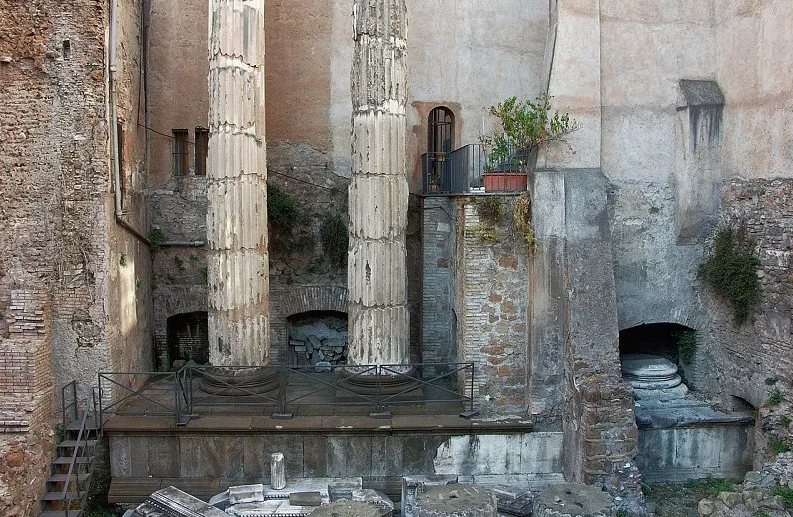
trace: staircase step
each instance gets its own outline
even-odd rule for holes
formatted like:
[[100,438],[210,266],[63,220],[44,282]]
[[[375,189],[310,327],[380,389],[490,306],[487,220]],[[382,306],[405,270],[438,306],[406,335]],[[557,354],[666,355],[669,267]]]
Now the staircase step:
[[66,492],[64,495],[63,491],[58,491],[56,492],[46,492],[42,498],[42,501],[62,501],[67,500],[72,501],[81,499],[85,493],[84,491],[78,493],[72,492]]
[[[52,464],[61,465],[67,465],[71,464],[73,458],[71,456],[67,457],[59,457],[54,460]],[[93,456],[89,457],[78,456],[75,460],[76,464],[89,464],[93,460]]]
[[82,510],[69,510],[67,514],[67,512],[63,510],[57,511],[49,510],[51,511],[45,511],[38,514],[38,517],[82,517]]
[[[75,420],[65,425],[65,430],[70,431],[79,431],[81,426],[81,420]],[[93,417],[89,416],[86,422],[86,430],[94,431],[98,429],[95,425]]]
[[[65,474],[55,474],[49,477],[47,481],[53,483],[63,483],[67,481],[69,475]],[[77,483],[85,483],[90,481],[91,474],[81,473],[77,476]],[[75,476],[74,472],[71,477],[71,481],[74,481]]]
[[74,448],[80,446],[95,447],[98,441],[94,439],[84,440],[79,441],[73,440],[65,440],[58,444],[58,447],[65,448]]

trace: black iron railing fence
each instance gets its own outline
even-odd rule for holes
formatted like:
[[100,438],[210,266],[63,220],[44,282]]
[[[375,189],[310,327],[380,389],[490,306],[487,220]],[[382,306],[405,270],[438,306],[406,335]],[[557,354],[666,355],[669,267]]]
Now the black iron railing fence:
[[[174,418],[177,425],[183,425],[203,413],[210,413],[220,408],[231,411],[235,408],[252,410],[258,414],[270,414],[274,417],[289,417],[295,414],[311,415],[317,407],[350,407],[369,408],[373,414],[382,414],[390,406],[450,404],[466,413],[474,413],[476,377],[475,362],[458,363],[427,363],[404,365],[337,365],[320,367],[302,366],[221,367],[188,365],[177,372],[102,372],[98,374],[98,390],[99,412],[102,421],[113,415],[138,416],[169,416]],[[367,389],[356,389],[363,384]]]
[[479,143],[466,145],[448,153],[444,152],[426,153],[422,155],[423,180],[423,190],[426,195],[455,195],[477,193],[512,192],[526,190],[526,164],[530,162],[530,157],[520,156],[518,150],[505,148],[498,153],[494,153],[491,146]]

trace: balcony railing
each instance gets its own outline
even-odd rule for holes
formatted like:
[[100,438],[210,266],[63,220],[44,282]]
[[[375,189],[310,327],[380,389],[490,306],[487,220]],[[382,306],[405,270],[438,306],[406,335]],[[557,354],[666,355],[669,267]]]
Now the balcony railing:
[[426,195],[460,195],[478,193],[511,192],[526,190],[526,173],[516,164],[517,160],[504,159],[495,160],[490,157],[489,145],[481,144],[468,144],[449,153],[441,152],[426,153],[422,155],[423,173],[423,190]]

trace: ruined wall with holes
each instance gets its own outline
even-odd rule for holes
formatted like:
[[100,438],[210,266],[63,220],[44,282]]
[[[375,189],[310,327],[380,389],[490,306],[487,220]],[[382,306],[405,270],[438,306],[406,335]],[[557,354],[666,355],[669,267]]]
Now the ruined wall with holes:
[[[459,315],[457,338],[457,362],[475,362],[474,397],[485,409],[503,411],[521,411],[526,409],[525,393],[528,335],[528,251],[522,238],[515,231],[512,213],[516,197],[488,196],[462,198],[458,201],[455,216],[458,222],[455,229],[457,245],[455,261],[457,265],[454,281],[455,312]],[[485,203],[493,203],[502,214],[494,221],[483,213]],[[470,383],[470,373],[465,372],[465,380]]]
[[761,265],[758,274],[761,278],[762,297],[753,320],[741,326],[734,323],[731,306],[717,295],[703,281],[700,286],[709,317],[705,330],[698,335],[700,344],[696,362],[698,376],[705,387],[724,396],[725,403],[729,404],[731,396],[739,397],[756,407],[764,405],[774,393],[779,392],[789,401],[793,396],[793,318],[793,272],[790,267],[793,254],[793,209],[790,201],[793,197],[793,181],[786,179],[751,180],[733,179],[725,184],[722,212],[722,225],[745,229],[743,240],[760,258]]
[[[52,448],[52,427],[59,387],[74,379],[80,383],[80,399],[86,399],[100,369],[145,362],[149,326],[147,320],[148,250],[114,223],[109,164],[109,138],[106,43],[109,13],[107,3],[87,0],[67,3],[38,0],[0,4],[0,23],[5,29],[0,41],[0,215],[0,345],[0,396],[2,408],[0,450],[3,454],[0,513],[4,515],[36,515]],[[124,125],[136,116],[139,70],[138,5],[135,1],[119,11],[119,114]],[[137,144],[133,133],[124,148],[125,205],[132,223],[142,224],[140,196],[143,173],[143,143]],[[25,394],[24,404],[12,394]]]

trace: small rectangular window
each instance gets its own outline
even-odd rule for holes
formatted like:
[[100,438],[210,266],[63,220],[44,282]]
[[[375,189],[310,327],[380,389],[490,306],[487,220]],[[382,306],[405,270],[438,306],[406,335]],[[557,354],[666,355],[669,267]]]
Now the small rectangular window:
[[207,161],[209,130],[200,126],[195,128],[195,175],[200,176],[205,176],[207,173]]
[[173,172],[175,176],[182,176],[187,175],[189,169],[188,166],[188,129],[173,129],[173,151],[174,167]]

